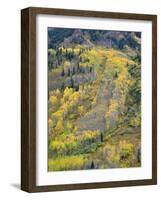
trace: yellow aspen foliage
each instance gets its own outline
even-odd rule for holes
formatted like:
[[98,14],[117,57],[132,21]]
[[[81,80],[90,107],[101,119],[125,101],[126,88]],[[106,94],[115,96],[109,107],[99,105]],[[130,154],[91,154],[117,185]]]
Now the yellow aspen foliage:
[[110,114],[118,108],[118,102],[116,100],[112,99],[111,98],[110,105],[107,109],[106,116],[106,117],[110,116]]
[[69,61],[65,61],[64,64],[64,68],[66,68],[70,67],[70,62]]
[[60,141],[52,140],[49,145],[49,148],[53,150],[56,150],[58,152],[65,147],[64,143]]
[[54,105],[58,103],[58,100],[56,96],[50,96],[49,101],[51,103]]
[[79,106],[78,108],[78,112],[81,117],[84,113],[84,110],[83,106]]
[[70,96],[71,94],[72,96],[73,90],[74,89],[66,87],[64,91],[63,98],[65,100],[69,98]]
[[55,90],[55,95],[59,97],[61,94],[60,90],[58,89]]
[[54,118],[59,119],[61,118],[63,113],[62,110],[60,110],[56,111],[56,112],[52,114],[52,118],[56,117]]
[[121,140],[119,143],[119,149],[122,150],[126,150],[130,152],[131,153],[134,149],[134,145],[130,143],[127,143],[126,140]]
[[62,132],[63,130],[63,121],[61,120],[59,120],[56,125],[55,130],[58,132]]
[[63,111],[63,112],[67,113],[69,109],[70,105],[69,102],[67,102],[63,103],[63,105],[61,107],[61,108]]
[[82,134],[81,138],[82,137],[84,139],[90,139],[95,138],[100,134],[99,130],[91,131],[93,130],[86,130],[88,131],[83,131]]
[[66,126],[68,129],[72,129],[72,124],[69,122],[67,122]]
[[63,157],[55,159],[49,159],[48,162],[48,170],[51,171],[57,171],[68,170],[79,169],[83,169],[84,165],[86,161],[86,159],[82,156],[66,156],[68,157]]
[[76,133],[78,131],[78,127],[76,126],[74,126],[73,133]]
[[48,122],[48,126],[51,127],[53,126],[53,122],[49,117]]
[[48,127],[49,135],[51,135],[52,134],[53,122],[49,117],[48,122]]
[[69,101],[73,102],[77,102],[79,98],[79,92],[75,92],[69,97]]

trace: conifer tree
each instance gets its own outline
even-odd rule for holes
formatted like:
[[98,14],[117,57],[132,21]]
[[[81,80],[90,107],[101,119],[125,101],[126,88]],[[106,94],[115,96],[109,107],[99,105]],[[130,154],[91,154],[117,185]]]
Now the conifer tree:
[[61,76],[64,76],[65,74],[64,67],[61,73]]
[[94,169],[94,161],[92,159],[91,168],[92,169]]

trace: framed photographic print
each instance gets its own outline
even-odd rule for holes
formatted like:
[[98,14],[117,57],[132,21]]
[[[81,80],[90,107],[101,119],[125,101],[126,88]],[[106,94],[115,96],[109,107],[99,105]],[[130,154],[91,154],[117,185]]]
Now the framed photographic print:
[[21,189],[30,192],[38,192],[64,190],[145,185],[152,185],[157,183],[157,15],[152,15],[88,11],[30,7],[21,11],[21,98]]

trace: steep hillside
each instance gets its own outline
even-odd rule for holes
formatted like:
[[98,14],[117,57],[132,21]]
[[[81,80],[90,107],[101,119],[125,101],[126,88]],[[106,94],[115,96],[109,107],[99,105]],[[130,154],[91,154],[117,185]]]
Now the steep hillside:
[[49,48],[62,47],[64,47],[63,46],[67,48],[71,47],[75,47],[75,45],[84,45],[88,47],[92,47],[95,45],[110,48],[123,49],[126,45],[136,50],[140,50],[140,45],[141,33],[139,32],[131,32],[117,31],[97,30],[78,29],[60,28],[48,28],[48,43]]
[[141,162],[140,157],[141,153],[140,149],[141,115],[141,89],[140,82],[141,76],[140,53],[140,44],[141,38],[140,33],[103,31],[87,30],[61,29],[49,28],[49,33],[48,66],[49,70],[48,75],[48,86],[49,90],[48,101],[48,127],[49,132],[48,167],[49,171],[102,168],[123,167],[133,167],[140,166]]

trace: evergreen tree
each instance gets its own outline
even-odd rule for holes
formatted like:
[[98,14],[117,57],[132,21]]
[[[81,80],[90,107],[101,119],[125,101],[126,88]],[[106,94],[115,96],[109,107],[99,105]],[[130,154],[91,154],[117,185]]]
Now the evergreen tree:
[[75,75],[76,71],[74,66],[73,68],[73,70],[72,74]]
[[138,163],[139,162],[141,162],[141,153],[140,149],[138,149],[137,156]]
[[61,76],[64,76],[65,74],[64,67],[61,73]]
[[56,49],[56,55],[55,53],[56,57],[58,57],[59,53],[59,51],[60,50]]
[[103,142],[103,133],[102,131],[100,137],[101,135],[101,142]]
[[79,91],[79,85],[76,85],[75,87],[75,91]]
[[70,76],[70,69],[68,69],[67,77],[68,76]]
[[115,74],[115,78],[118,78],[118,73],[116,72]]
[[77,71],[79,74],[80,70],[79,61],[77,67]]
[[68,51],[66,47],[65,56],[66,54],[66,58],[68,58]]
[[59,51],[59,55],[62,55],[62,48],[60,48]]
[[95,168],[93,159],[91,165],[91,169],[94,169]]
[[72,76],[71,77],[71,88],[74,88],[74,82]]

